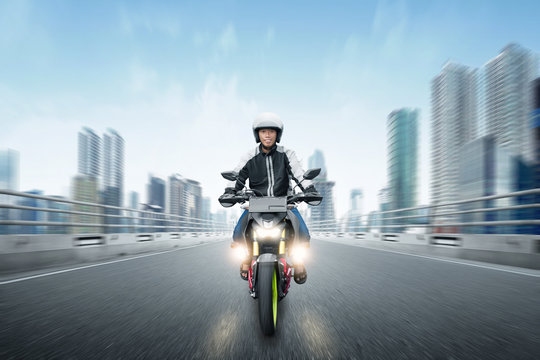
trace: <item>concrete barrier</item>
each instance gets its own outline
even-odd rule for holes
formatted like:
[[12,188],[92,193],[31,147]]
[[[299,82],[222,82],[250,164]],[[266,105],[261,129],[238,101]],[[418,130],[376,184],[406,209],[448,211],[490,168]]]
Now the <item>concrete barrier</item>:
[[184,247],[219,241],[230,240],[229,236],[217,236],[204,233],[155,233],[133,234],[123,233],[119,234],[51,235],[0,235],[0,274],[13,273],[40,269],[53,266],[62,266],[109,259],[121,256],[169,250],[180,247]]
[[437,256],[479,261],[535,269],[540,270],[540,235],[458,234],[430,234],[386,233],[382,234],[376,233],[349,233],[342,237],[332,236],[325,234],[313,234],[313,238],[322,240],[377,249],[397,251],[413,254]]

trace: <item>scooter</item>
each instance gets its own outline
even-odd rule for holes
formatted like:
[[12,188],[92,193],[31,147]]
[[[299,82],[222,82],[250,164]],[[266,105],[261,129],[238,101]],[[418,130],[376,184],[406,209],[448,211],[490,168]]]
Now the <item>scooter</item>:
[[[304,189],[301,184],[303,180],[297,183],[302,192],[285,197],[263,197],[258,191],[245,188],[235,195],[223,196],[218,199],[223,207],[230,207],[237,203],[244,204],[243,208],[249,211],[249,217],[244,230],[246,245],[235,248],[239,256],[243,261],[252,253],[251,264],[248,273],[249,290],[251,297],[258,300],[259,321],[262,331],[265,335],[272,335],[276,331],[277,323],[277,303],[286,296],[289,290],[293,269],[303,267],[303,261],[309,247],[309,239],[302,239],[299,235],[299,221],[297,217],[291,210],[302,202],[315,206],[320,204],[323,196],[303,193]],[[318,176],[321,168],[308,170],[303,176],[304,180],[311,180]],[[231,171],[221,173],[224,178],[231,181],[238,181],[238,174]],[[288,256],[292,259],[293,267],[287,260]]]

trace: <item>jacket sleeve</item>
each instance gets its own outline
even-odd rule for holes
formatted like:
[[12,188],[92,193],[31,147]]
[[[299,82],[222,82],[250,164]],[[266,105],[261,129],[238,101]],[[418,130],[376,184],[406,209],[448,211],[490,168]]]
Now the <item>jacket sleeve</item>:
[[236,191],[242,190],[249,176],[249,174],[246,165],[257,153],[258,148],[256,148],[255,153],[252,149],[243,156],[238,164],[234,169],[235,172],[239,173],[239,177],[237,181],[229,181],[226,187],[234,187]]
[[[285,152],[288,160],[288,169],[289,173],[296,186],[296,183],[302,181],[304,172],[303,168],[294,151],[286,148]],[[313,183],[311,180],[304,180],[301,185],[305,188]]]

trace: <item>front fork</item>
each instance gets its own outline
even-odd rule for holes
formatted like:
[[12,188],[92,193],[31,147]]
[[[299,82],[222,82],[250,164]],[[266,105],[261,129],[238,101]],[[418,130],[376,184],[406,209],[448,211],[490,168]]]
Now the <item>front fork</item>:
[[[253,298],[257,297],[256,287],[258,266],[260,262],[266,262],[264,263],[272,262],[276,268],[280,280],[278,288],[278,294],[280,299],[285,297],[288,292],[290,285],[292,274],[292,267],[287,262],[284,254],[280,254],[277,256],[273,254],[263,254],[262,256],[258,256],[258,244],[254,241],[254,255],[251,261],[251,265],[248,272],[248,277],[250,293]],[[280,247],[280,253],[282,252]]]

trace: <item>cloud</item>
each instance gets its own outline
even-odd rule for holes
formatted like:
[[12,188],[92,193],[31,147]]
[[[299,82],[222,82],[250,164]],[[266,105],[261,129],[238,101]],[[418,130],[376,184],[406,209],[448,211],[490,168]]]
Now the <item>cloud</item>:
[[229,53],[237,48],[238,44],[235,28],[233,24],[229,23],[223,30],[219,36],[217,40],[217,48],[221,54],[228,55]]
[[125,35],[132,35],[138,31],[142,30],[151,33],[160,33],[175,38],[179,36],[181,32],[180,24],[176,18],[171,18],[169,14],[157,13],[153,9],[152,11],[142,10],[138,12],[130,8],[130,10],[123,6],[119,6],[118,11],[120,28]]
[[[46,98],[27,98],[5,87],[0,87],[1,102],[0,117],[4,131],[0,132],[0,144],[19,151],[21,160],[21,190],[42,189],[48,194],[69,195],[70,178],[76,174],[77,133],[82,126],[88,126],[101,135],[108,127],[117,130],[126,142],[125,165],[125,192],[134,190],[139,192],[142,202],[147,197],[145,188],[150,171],[165,178],[176,172],[201,182],[204,196],[210,196],[215,210],[218,204],[214,201],[221,193],[226,182],[219,177],[219,172],[233,168],[240,157],[247,150],[246,143],[251,144],[251,122],[258,111],[258,103],[242,96],[238,91],[239,81],[237,76],[224,77],[212,73],[207,76],[200,91],[192,96],[187,96],[181,83],[171,82],[158,86],[148,86],[159,76],[154,70],[146,68],[135,62],[132,67],[136,89],[144,90],[144,96],[134,96],[122,102],[109,103],[92,101],[81,97],[65,97],[55,94],[53,100]],[[8,125],[4,128],[4,118]]]
[[380,0],[377,5],[372,24],[372,37],[381,44],[381,49],[387,54],[395,55],[400,53],[403,47],[407,43],[404,39],[407,30],[409,18],[408,10],[405,1],[402,0],[390,3],[384,0]]
[[155,84],[158,78],[157,72],[155,70],[148,67],[145,67],[138,62],[139,61],[135,61],[130,65],[131,83],[131,87],[132,91],[136,92],[140,92],[146,90],[154,84]]

